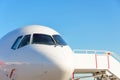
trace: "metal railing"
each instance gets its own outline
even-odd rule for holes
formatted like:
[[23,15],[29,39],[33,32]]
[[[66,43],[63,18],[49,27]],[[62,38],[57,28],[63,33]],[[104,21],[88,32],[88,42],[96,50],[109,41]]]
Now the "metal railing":
[[73,52],[77,54],[108,54],[115,58],[116,60],[120,62],[120,55],[116,54],[116,53],[105,50],[84,50],[78,49],[74,49]]
[[120,55],[117,54],[113,52],[110,52],[112,57],[113,57],[118,61],[120,62]]
[[102,50],[84,50],[78,49],[74,49],[73,51],[74,53],[85,54],[105,54],[109,52],[110,51]]

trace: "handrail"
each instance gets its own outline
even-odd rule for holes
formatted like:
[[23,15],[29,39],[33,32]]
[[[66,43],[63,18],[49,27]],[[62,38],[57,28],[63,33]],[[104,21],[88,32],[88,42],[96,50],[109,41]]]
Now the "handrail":
[[74,49],[73,52],[77,54],[108,54],[115,58],[116,60],[120,62],[120,55],[116,54],[116,53],[105,50],[84,50],[78,49]]
[[116,60],[120,62],[120,55],[117,54],[113,52],[111,52],[111,56],[115,58]]
[[73,52],[76,53],[89,54],[105,54],[109,52],[110,51],[102,50],[84,50],[78,49],[74,49]]

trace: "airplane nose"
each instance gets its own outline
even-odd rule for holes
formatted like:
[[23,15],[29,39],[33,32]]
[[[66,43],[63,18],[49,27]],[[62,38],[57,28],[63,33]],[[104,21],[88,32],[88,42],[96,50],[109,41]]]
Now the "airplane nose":
[[[60,46],[54,47],[55,46],[51,47],[52,46],[45,48],[48,50],[44,50],[46,49],[42,47],[44,46],[40,47],[36,50],[41,50],[39,51],[41,55],[42,53],[44,57],[43,59],[44,63],[43,61],[43,75],[44,75],[42,80],[48,80],[48,79],[51,80],[69,80],[72,74],[73,70],[73,53],[71,49],[67,46],[61,47],[62,46],[58,47]],[[47,79],[46,78],[45,76],[47,76]]]
[[55,64],[58,65],[59,68],[62,74],[61,73],[62,77],[65,77],[61,80],[69,80],[70,76],[71,77],[73,70],[73,51],[72,53],[71,49],[68,48],[70,47],[63,47],[65,48],[61,48],[63,49],[57,53],[56,56],[55,60]]
[[[50,63],[48,63],[49,65],[48,67],[49,67],[49,69],[48,72],[50,72],[50,73],[48,73],[48,76],[52,76],[52,77],[49,77],[49,80],[69,80],[72,74],[73,71],[73,67],[72,67],[72,58],[69,57],[67,56],[67,57],[64,56],[64,57],[61,56],[61,59],[59,55],[59,58],[56,58],[56,60],[52,60],[54,62],[50,64]],[[51,64],[51,67],[50,67]],[[53,76],[54,75],[54,76]]]
[[59,69],[60,69],[62,74],[61,74],[63,78],[62,80],[69,80],[72,74],[73,70],[73,65],[71,63],[73,62],[70,60],[66,60],[68,59],[67,57],[65,61],[65,59],[63,60],[61,65],[59,65]]

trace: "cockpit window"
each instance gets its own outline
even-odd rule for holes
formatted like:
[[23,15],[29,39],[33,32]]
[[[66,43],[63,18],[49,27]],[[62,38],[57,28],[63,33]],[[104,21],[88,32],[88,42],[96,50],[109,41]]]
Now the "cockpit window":
[[[44,34],[33,34],[32,40],[32,44],[38,44],[51,45],[62,45],[63,46],[67,45],[65,41],[62,39],[60,35],[54,35],[52,36]],[[14,43],[11,48],[11,49],[16,50],[18,48],[20,48],[30,44],[30,41],[31,35],[26,35],[23,37],[24,36],[19,36]]]
[[11,48],[15,50],[15,48],[16,50],[23,36],[19,36],[14,43]]
[[54,40],[55,40],[58,45],[63,45],[63,46],[67,45],[65,41],[60,37],[62,36],[57,35],[53,35]]
[[30,44],[30,35],[26,35],[26,37],[25,35],[18,47],[19,48],[23,47],[29,44]]
[[40,44],[51,45],[55,45],[54,41],[51,36],[43,34],[33,34],[33,39],[32,44]]

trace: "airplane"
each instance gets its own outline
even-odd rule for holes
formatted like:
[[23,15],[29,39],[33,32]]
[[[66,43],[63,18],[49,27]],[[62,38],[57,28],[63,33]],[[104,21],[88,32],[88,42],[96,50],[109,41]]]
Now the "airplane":
[[72,77],[73,69],[73,52],[71,48],[69,46],[63,39],[59,33],[54,30],[50,28],[45,26],[35,25],[31,25],[29,26],[23,27],[10,32],[3,37],[0,41],[0,80],[70,80],[71,75]]

